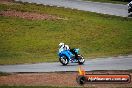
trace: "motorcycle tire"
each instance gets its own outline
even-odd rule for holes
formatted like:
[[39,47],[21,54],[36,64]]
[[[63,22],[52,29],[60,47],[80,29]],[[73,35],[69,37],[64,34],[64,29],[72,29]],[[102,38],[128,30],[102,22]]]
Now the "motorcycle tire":
[[82,55],[78,55],[78,63],[79,65],[83,65],[85,61],[84,57]]
[[129,13],[132,11],[128,10],[128,14]]
[[64,55],[63,57],[59,58],[60,63],[64,66],[68,64],[69,63],[68,58]]

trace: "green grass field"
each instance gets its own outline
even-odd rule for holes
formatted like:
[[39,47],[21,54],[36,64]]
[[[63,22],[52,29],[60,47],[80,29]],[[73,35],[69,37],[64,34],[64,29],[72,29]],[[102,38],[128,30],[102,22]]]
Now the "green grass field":
[[0,76],[6,76],[10,75],[10,73],[2,72],[0,72]]
[[18,3],[16,4],[10,4],[6,5],[4,4],[0,4],[0,11],[7,10],[14,10],[26,12],[25,11],[31,12],[44,13],[58,16],[66,19],[67,20],[60,19],[62,20],[28,20],[20,18],[12,17],[6,17],[0,16],[0,64],[13,64],[28,63],[32,63],[50,61],[58,61],[57,50],[58,52],[58,46],[59,42],[63,42],[67,44],[71,47],[75,47],[80,48],[81,55],[82,53],[85,58],[91,58],[109,56],[121,55],[132,54],[132,19],[112,16],[99,14],[88,12],[74,10],[61,8],[46,6],[31,4],[23,3],[25,4]]

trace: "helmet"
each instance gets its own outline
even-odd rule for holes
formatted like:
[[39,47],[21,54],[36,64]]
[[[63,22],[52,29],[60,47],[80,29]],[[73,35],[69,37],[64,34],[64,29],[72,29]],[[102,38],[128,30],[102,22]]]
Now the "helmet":
[[65,46],[64,45],[64,43],[59,43],[59,47]]

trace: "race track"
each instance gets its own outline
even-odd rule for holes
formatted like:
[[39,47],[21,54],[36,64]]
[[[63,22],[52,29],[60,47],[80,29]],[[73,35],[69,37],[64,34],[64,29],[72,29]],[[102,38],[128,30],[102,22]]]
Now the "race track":
[[80,10],[93,12],[105,14],[113,15],[117,16],[126,17],[130,16],[132,14],[128,14],[127,7],[127,5],[117,4],[105,3],[93,2],[89,1],[77,0],[16,0],[14,1],[19,1],[33,3],[41,4],[46,5],[61,7],[69,8],[74,9]]
[[[49,72],[64,71],[77,71],[79,66],[78,65],[77,63],[73,63],[68,65],[69,66],[62,66],[59,62],[55,62],[53,63],[43,63],[31,64],[15,65],[0,65],[0,72]],[[83,66],[82,64],[83,68],[87,71],[98,70],[131,70],[132,68],[132,55],[128,55],[130,56],[125,56],[113,57],[105,58],[101,58],[86,60],[85,64]]]
[[[15,0],[17,1],[30,2],[39,4],[50,5],[59,6],[68,8],[72,8],[80,10],[95,12],[100,13],[114,15],[119,16],[126,17],[130,14],[127,13],[127,7],[128,6],[119,4],[101,3],[93,2],[77,0]],[[62,66],[59,62],[55,62],[53,63],[42,63],[30,64],[12,65],[0,65],[0,72],[48,72],[65,71],[77,71],[79,66],[75,63],[70,64],[67,66]],[[86,60],[85,65],[84,63],[83,67],[86,71],[99,70],[128,70],[132,69],[132,55],[127,55],[129,56],[110,57],[106,58],[102,58],[92,59]]]

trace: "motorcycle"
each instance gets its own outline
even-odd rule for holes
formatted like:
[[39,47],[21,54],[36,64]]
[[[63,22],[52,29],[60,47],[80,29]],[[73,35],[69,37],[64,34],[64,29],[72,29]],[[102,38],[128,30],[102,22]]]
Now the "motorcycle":
[[127,3],[128,7],[128,13],[132,12],[132,0],[128,5]]
[[77,57],[74,55],[76,54],[74,54],[69,50],[64,50],[58,53],[60,63],[63,65],[67,65],[69,62],[72,63],[78,63],[80,65],[84,64],[85,60],[83,56],[79,54],[79,49],[75,48],[74,51],[77,55]]

